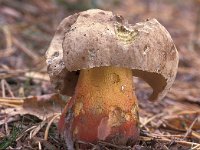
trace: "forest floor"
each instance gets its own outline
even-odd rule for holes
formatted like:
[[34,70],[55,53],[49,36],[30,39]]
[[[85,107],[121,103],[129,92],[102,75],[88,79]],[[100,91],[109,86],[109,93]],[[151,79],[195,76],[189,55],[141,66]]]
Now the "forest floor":
[[58,25],[62,19],[76,12],[92,8],[99,8],[109,10],[121,15],[128,19],[130,23],[134,23],[145,20],[149,18],[156,18],[168,29],[175,43],[179,53],[179,66],[176,79],[170,91],[162,101],[156,102],[151,102],[146,99],[151,91],[148,85],[139,79],[134,78],[136,86],[136,93],[139,101],[140,127],[141,128],[139,141],[132,148],[99,141],[96,145],[92,145],[90,149],[120,149],[147,150],[200,150],[200,65],[200,0],[194,0],[187,1],[179,0],[129,0],[123,1],[113,0],[109,1],[99,0],[95,0],[90,4],[90,0],[86,0],[80,4],[75,2],[79,0],[69,0],[71,1],[59,0],[44,1],[36,0],[17,0],[13,1],[5,0],[0,0],[0,102],[0,149],[66,149],[64,141],[58,134],[57,123],[62,110],[68,98],[56,94],[51,84],[47,73],[44,54],[48,47]]

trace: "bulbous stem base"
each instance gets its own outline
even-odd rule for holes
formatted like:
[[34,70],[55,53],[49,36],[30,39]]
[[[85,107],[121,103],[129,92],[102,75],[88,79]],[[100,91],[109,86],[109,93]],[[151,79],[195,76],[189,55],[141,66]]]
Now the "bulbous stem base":
[[62,115],[59,123],[60,127],[59,128],[64,130],[66,141],[68,145],[72,144],[75,140],[81,140],[81,141],[94,143],[100,140],[104,140],[108,142],[112,141],[116,144],[120,144],[125,145],[130,141],[136,141],[138,137],[139,133],[139,129],[138,124],[139,120],[138,115],[138,106],[136,97],[134,91],[132,72],[130,69],[115,67],[100,67],[97,68],[81,70],[79,78],[74,95],[66,107],[66,108]]

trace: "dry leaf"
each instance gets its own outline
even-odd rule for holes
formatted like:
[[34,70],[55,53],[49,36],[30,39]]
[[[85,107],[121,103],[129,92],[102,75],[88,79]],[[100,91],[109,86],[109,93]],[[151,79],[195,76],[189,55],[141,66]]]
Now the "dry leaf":
[[164,119],[166,120],[164,121],[167,126],[173,129],[180,131],[186,131],[187,129],[188,128],[189,128],[195,119],[196,118],[198,117],[198,119],[194,124],[192,127],[192,130],[200,130],[200,115],[196,113],[193,113],[189,114],[183,114],[170,117]]
[[[18,104],[21,104],[16,107],[12,108],[6,108],[3,110],[2,111],[6,116],[10,117],[16,115],[20,114],[18,115],[30,114],[36,116],[42,120],[43,120],[57,113],[61,113],[66,103],[66,100],[69,98],[58,94],[46,94],[48,95],[37,96],[33,96],[22,99],[18,99],[20,103]],[[5,100],[3,104],[2,101],[0,104],[7,105],[12,105],[12,100],[9,99],[7,102]],[[5,121],[1,120],[3,121],[0,121],[0,125],[4,123]],[[17,100],[13,100],[13,102],[17,103]]]

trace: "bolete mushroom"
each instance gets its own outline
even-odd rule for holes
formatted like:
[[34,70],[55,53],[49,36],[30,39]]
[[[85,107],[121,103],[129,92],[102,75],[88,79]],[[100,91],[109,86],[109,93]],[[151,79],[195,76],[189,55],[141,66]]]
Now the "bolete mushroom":
[[62,21],[58,28],[46,54],[48,70],[51,80],[55,86],[62,93],[73,97],[67,104],[59,122],[59,129],[64,134],[68,148],[73,149],[74,140],[80,140],[88,142],[95,142],[99,140],[114,141],[119,144],[130,144],[138,138],[139,132],[138,121],[139,123],[137,99],[134,92],[133,76],[139,77],[146,81],[152,88],[153,92],[149,99],[152,100],[161,100],[166,94],[172,85],[176,75],[178,63],[178,53],[169,33],[156,19],[153,19],[131,25],[125,20],[121,16],[115,15],[111,12],[97,9],[93,9],[77,13],[66,18]]

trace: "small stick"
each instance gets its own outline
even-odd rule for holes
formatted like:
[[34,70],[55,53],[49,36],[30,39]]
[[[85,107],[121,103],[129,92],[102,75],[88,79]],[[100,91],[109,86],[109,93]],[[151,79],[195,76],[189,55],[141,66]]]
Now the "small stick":
[[35,53],[31,50],[29,49],[21,42],[14,37],[13,36],[13,41],[16,46],[30,57],[36,62],[38,61],[40,57],[39,56],[39,55]]
[[6,116],[5,121],[4,125],[5,127],[6,136],[9,136],[10,134],[8,126],[7,121],[8,118]]
[[30,131],[36,127],[37,126],[33,126],[27,129],[23,132],[22,132],[20,136],[19,135],[17,139],[15,140],[18,141],[23,137],[23,136],[26,132]]
[[3,104],[3,106],[16,107],[20,107],[20,105],[7,103],[2,103],[1,101],[0,105],[2,106]]
[[60,114],[56,114],[50,121],[47,126],[45,131],[44,140],[47,140],[48,138],[49,129],[53,121],[60,116]]
[[2,104],[2,102],[4,103],[8,103],[22,105],[24,103],[24,99],[22,98],[12,98],[4,97],[0,97],[0,101]]
[[41,150],[42,150],[41,142],[39,140],[38,145],[38,149]]
[[8,50],[11,50],[12,44],[12,38],[11,33],[8,26],[4,26],[3,29],[4,35],[5,33],[6,41],[6,46]]
[[2,96],[4,99],[6,95],[5,92],[5,85],[4,80],[1,80],[1,84],[2,92]]
[[190,149],[193,150],[199,150],[200,149],[200,145],[197,145],[192,148]]
[[194,120],[190,126],[187,130],[186,134],[184,136],[184,140],[192,131],[192,129],[194,125],[197,121],[198,119],[198,115]]
[[158,117],[160,117],[164,115],[164,113],[160,113],[162,114],[158,114],[153,116],[143,123],[142,123],[140,127],[142,128],[143,127],[150,122]]
[[98,141],[99,144],[102,144],[110,146],[115,148],[124,149],[131,149],[131,147],[129,147],[121,146],[110,143],[102,141]]
[[15,52],[12,47],[13,42],[12,41],[12,36],[10,30],[8,26],[3,26],[2,29],[5,36],[6,42],[6,49],[3,50],[3,52],[0,52],[0,58],[7,57],[11,55]]
[[10,87],[10,86],[5,79],[3,79],[4,81],[5,87],[6,85],[7,90],[13,99],[15,97]]
[[157,134],[153,133],[152,135],[151,133],[152,136],[157,137],[162,137],[175,138],[173,137],[179,138],[183,138],[185,136],[183,135],[167,135]]
[[200,140],[200,134],[197,132],[194,131],[190,134],[193,134],[191,135],[198,139]]
[[[156,139],[157,141],[166,142],[171,142],[171,140],[169,139],[160,139],[149,137],[144,137],[140,136],[141,140],[148,141],[152,141],[150,140]],[[192,142],[184,141],[179,141],[175,140],[173,141],[179,144],[182,144],[186,146],[198,146],[196,145],[200,146],[200,144]]]

